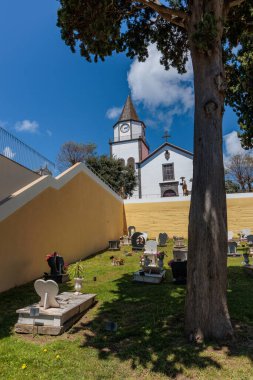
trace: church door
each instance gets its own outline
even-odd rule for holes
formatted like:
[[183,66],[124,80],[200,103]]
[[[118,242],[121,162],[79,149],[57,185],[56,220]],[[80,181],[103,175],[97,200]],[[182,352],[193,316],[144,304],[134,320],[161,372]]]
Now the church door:
[[173,190],[169,189],[170,190],[166,190],[163,194],[163,197],[173,197],[178,195]]

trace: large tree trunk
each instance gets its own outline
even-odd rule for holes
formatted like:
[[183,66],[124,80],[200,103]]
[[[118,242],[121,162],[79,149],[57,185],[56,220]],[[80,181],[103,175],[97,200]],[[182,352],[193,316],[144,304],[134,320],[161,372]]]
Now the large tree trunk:
[[[189,242],[185,328],[186,333],[191,340],[199,341],[205,338],[218,339],[223,339],[232,335],[232,328],[228,311],[226,298],[227,280],[227,223],[223,157],[222,148],[222,122],[224,106],[224,76],[221,41],[222,33],[222,24],[217,22],[218,34],[213,48],[207,52],[200,51],[196,46],[195,40],[190,38],[190,44],[194,75],[195,101],[193,181],[189,225]],[[222,19],[223,1],[219,0],[206,0],[201,1],[193,0],[191,12],[192,16],[191,25],[196,25],[202,19],[204,12],[213,12],[217,21]],[[190,37],[194,30],[189,30]]]

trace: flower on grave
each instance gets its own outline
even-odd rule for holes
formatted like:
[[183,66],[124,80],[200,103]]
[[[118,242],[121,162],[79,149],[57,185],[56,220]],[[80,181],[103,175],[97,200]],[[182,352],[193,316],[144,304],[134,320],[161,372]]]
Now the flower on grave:
[[42,350],[44,351],[42,352],[45,352],[46,354],[47,350],[46,348]]
[[57,254],[57,252],[53,252],[55,253],[47,254],[46,257],[46,261],[47,261],[52,258],[56,256]]
[[163,252],[158,252],[157,254],[157,258],[160,259],[162,259],[163,261],[165,254],[166,256],[165,252],[161,251]]
[[24,365],[23,363],[21,367],[23,370],[27,368],[27,366],[24,362]]
[[58,353],[56,356],[57,361],[59,358],[60,360],[60,355]]

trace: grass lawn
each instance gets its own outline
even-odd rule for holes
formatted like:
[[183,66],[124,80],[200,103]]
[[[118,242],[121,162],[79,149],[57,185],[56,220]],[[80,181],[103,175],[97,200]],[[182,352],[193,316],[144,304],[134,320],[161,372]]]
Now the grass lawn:
[[[113,267],[109,258],[113,252],[104,252],[85,261],[87,269],[83,289],[86,293],[97,293],[98,303],[69,331],[58,337],[21,335],[13,333],[13,327],[17,320],[16,309],[30,304],[38,299],[31,283],[0,294],[0,379],[10,380],[27,379],[76,379],[170,379],[248,379],[253,379],[253,278],[245,274],[241,267],[242,258],[230,258],[228,262],[229,281],[228,292],[229,309],[235,330],[235,339],[232,343],[221,345],[210,343],[196,346],[187,342],[183,334],[183,313],[185,293],[185,287],[172,284],[171,270],[167,268],[166,280],[161,285],[153,285],[132,282],[132,273],[139,268],[139,254],[135,254],[131,257],[124,257],[124,248],[121,253],[113,253],[116,256],[125,258],[125,266]],[[107,332],[104,327],[107,320],[119,323],[117,332]],[[167,251],[166,265],[171,258],[172,243],[170,242]],[[60,291],[73,290],[71,284],[63,284]],[[93,281],[93,276],[97,276],[97,282]],[[27,367],[22,369],[23,364]]]

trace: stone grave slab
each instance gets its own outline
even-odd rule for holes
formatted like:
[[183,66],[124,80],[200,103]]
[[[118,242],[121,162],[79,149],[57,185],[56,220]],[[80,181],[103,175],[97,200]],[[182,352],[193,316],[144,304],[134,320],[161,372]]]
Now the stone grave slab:
[[164,270],[157,274],[151,273],[147,273],[143,271],[138,271],[134,273],[133,277],[133,281],[141,282],[146,283],[158,284],[162,282],[162,281],[165,277],[166,271]]
[[[50,307],[45,309],[38,303],[16,310],[19,316],[18,321],[15,326],[15,332],[20,333],[28,333],[50,335],[60,335],[74,324],[84,313],[88,309],[95,303],[96,294],[84,294],[76,295],[72,292],[64,292],[55,297],[60,307]],[[34,313],[35,308],[39,312]]]

